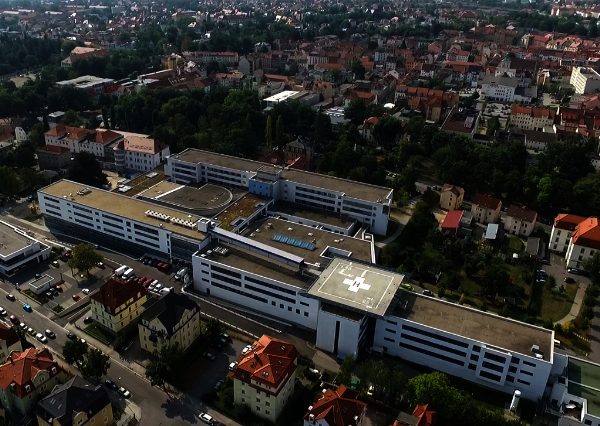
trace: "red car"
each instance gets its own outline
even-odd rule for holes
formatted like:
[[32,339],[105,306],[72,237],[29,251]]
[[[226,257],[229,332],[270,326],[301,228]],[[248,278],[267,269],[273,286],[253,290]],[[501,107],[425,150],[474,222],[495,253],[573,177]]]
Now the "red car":
[[171,266],[171,264],[167,263],[163,263],[161,267],[159,267],[159,271],[160,270],[163,272],[168,272],[170,270]]
[[153,283],[154,279],[150,277],[146,278],[142,283],[142,284],[147,285],[149,285],[152,281]]
[[79,296],[76,294],[75,293],[72,297],[74,301],[79,302],[77,301],[81,300],[80,296]]
[[137,279],[137,283],[142,284],[147,280],[147,277],[143,276]]
[[18,323],[19,321],[19,320],[15,315],[11,315],[9,318],[12,323]]
[[68,251],[64,253],[64,256],[69,259],[73,257],[73,255],[71,251]]
[[62,292],[63,290],[61,286],[60,285],[56,285],[55,288],[57,291]]

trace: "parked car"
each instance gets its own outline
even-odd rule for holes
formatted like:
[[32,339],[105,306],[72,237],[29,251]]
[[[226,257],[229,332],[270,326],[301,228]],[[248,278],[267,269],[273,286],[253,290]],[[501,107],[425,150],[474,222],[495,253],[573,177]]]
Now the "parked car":
[[212,353],[208,352],[204,352],[202,355],[203,357],[212,361],[213,361],[217,358]]
[[67,338],[71,340],[74,340],[78,337],[75,334],[70,331],[67,331],[66,336]]
[[427,290],[423,290],[422,294],[426,295],[427,296],[434,297],[433,291],[432,293],[431,291],[426,289]]
[[60,285],[56,285],[54,288],[59,292],[62,292],[63,290],[61,286]]
[[35,275],[35,279],[37,279],[41,278],[41,274],[37,273]]
[[199,419],[205,423],[211,425],[213,424],[213,420],[212,416],[202,412],[200,412],[199,415]]
[[109,379],[105,380],[105,386],[114,391],[117,391],[118,387],[117,386],[112,380]]
[[90,291],[88,288],[84,288],[82,291],[82,293],[87,295],[91,292]]
[[120,394],[125,398],[129,398],[131,396],[130,392],[123,387],[122,387],[118,389],[119,394]]
[[59,265],[58,261],[54,261],[50,263],[52,264],[51,265],[55,267],[59,267]]
[[35,336],[36,335],[36,331],[32,328],[30,326],[27,330],[27,333],[32,336]]
[[21,307],[23,307],[23,311],[24,310],[27,312],[32,312],[32,308],[29,304],[25,304]]
[[49,299],[53,299],[54,295],[52,291],[49,290],[44,293],[44,295]]
[[76,302],[80,301],[81,299],[81,297],[76,294],[75,293],[72,297],[72,299]]
[[219,391],[220,387],[223,385],[224,381],[225,380],[220,380],[215,384],[214,389],[215,391]]
[[91,323],[93,322],[93,318],[90,316],[88,316],[84,318],[83,322],[87,324],[87,323]]
[[221,349],[223,347],[223,343],[221,341],[217,340],[212,343],[212,346],[218,349]]
[[48,339],[43,334],[39,333],[36,334],[36,339],[42,343],[44,343],[44,344],[48,342]]
[[577,282],[574,280],[576,279],[574,279],[570,277],[565,277],[564,280],[565,283],[569,283],[569,284]]
[[21,323],[20,322],[19,327],[22,331],[26,331],[28,327],[27,326],[25,323]]
[[229,370],[234,372],[237,367],[238,366],[238,362],[233,362],[229,364]]
[[252,347],[251,345],[247,345],[242,351],[242,355],[244,355],[250,351],[251,349],[252,351]]
[[407,283],[403,283],[402,285],[401,283],[401,287],[406,290],[412,292],[414,292],[414,287]]
[[8,300],[12,301],[16,301],[16,297],[15,296],[11,294],[7,294],[6,297]]
[[227,342],[230,338],[230,337],[227,333],[223,332],[220,334],[220,338],[226,340]]
[[48,337],[53,339],[56,338],[56,337],[55,333],[50,330],[45,330],[46,337],[47,335]]
[[12,323],[15,324],[18,322],[18,318],[14,315],[11,315],[9,318]]

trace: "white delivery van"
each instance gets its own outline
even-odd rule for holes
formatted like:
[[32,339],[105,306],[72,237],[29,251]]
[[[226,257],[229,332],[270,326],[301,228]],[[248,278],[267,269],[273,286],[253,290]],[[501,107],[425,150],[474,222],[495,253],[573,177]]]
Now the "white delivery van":
[[134,272],[132,268],[128,268],[124,273],[123,272],[122,279],[126,280],[133,276],[133,272]]
[[124,265],[122,265],[114,271],[114,275],[118,277],[123,275],[123,274],[128,268],[128,266]]

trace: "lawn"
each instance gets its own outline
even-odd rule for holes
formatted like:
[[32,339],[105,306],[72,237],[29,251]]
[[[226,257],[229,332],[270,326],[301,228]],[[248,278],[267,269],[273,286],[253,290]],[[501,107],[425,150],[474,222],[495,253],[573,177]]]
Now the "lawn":
[[28,289],[22,291],[22,293],[29,297],[40,304],[44,304],[48,301],[46,297],[35,294],[32,290]]
[[515,252],[521,252],[524,248],[524,243],[519,237],[510,235],[506,235],[506,239],[505,240],[507,243],[509,249]]
[[97,339],[106,344],[111,344],[114,339],[114,337],[109,334],[106,333],[99,328],[95,325],[93,324],[89,324],[85,329],[86,332]]
[[541,309],[541,316],[542,320],[546,320],[550,319],[554,321],[557,321],[565,317],[569,313],[577,292],[578,284],[565,284],[565,293],[561,294],[557,292],[551,292],[544,288]]

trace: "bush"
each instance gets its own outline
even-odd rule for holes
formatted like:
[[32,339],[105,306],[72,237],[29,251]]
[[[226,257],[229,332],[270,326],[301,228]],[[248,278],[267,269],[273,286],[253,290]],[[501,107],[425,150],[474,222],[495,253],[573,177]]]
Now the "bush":
[[510,309],[505,304],[501,310],[499,314],[499,315],[504,317],[508,317],[510,313]]
[[593,307],[589,306],[585,306],[581,313],[582,317],[585,319],[590,320],[594,318],[594,312]]
[[589,307],[593,307],[596,305],[597,301],[598,300],[594,297],[590,295],[586,295],[586,296],[583,301],[584,305]]
[[65,309],[60,305],[58,305],[52,308],[52,309],[54,312],[59,313],[63,311]]
[[303,354],[300,354],[297,359],[297,364],[306,366],[310,368],[314,368],[315,366],[314,362],[307,356]]
[[466,298],[464,293],[463,293],[460,298],[458,303],[461,305],[463,305],[465,302]]
[[485,312],[487,312],[489,307],[488,306],[487,302],[485,301],[483,301],[480,306],[480,309]]
[[554,327],[554,331],[557,333],[561,333],[561,334],[563,333],[563,329],[561,324],[560,323],[556,323]]
[[570,321],[562,325],[562,331],[564,335],[568,336],[572,335],[572,334],[574,330],[574,324],[571,322],[573,321]]
[[549,320],[545,320],[543,324],[543,327],[547,329],[552,330],[554,329],[554,327],[552,319],[547,319]]

